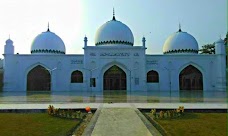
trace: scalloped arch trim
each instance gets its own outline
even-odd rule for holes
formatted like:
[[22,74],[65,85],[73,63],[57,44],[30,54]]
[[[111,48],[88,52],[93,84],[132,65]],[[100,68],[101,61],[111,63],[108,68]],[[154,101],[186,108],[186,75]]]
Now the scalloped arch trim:
[[180,49],[176,50],[170,50],[162,53],[165,53],[163,54],[176,53],[194,53],[198,54],[198,50],[190,49]]
[[115,40],[111,41],[112,40],[108,41],[104,41],[98,42],[95,44],[96,46],[100,45],[111,44],[118,44],[129,45],[133,46],[133,43],[124,41],[113,41]]
[[65,54],[65,52],[57,50],[53,50],[43,49],[42,50],[40,49],[38,50],[33,50],[32,49],[31,54],[34,53],[48,53],[61,54]]

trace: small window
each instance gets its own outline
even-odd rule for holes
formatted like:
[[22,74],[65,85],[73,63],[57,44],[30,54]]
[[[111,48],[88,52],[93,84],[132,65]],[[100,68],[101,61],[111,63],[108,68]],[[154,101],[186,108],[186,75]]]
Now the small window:
[[96,87],[96,82],[95,78],[90,78],[90,87]]
[[77,71],[73,71],[71,75],[71,83],[83,83],[83,75],[81,71],[75,70]]
[[139,78],[135,78],[135,85],[139,85]]
[[147,83],[158,83],[159,81],[159,77],[158,72],[157,72],[153,70],[152,70],[148,72],[147,75]]

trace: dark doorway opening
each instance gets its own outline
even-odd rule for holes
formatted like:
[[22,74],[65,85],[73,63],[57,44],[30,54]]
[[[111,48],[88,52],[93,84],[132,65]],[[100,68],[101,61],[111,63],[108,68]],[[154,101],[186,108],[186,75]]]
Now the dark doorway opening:
[[179,79],[179,84],[180,90],[203,90],[203,76],[202,74],[198,69],[191,65],[188,66],[180,72]]
[[115,65],[113,66],[107,70],[104,74],[103,81],[103,86],[104,90],[126,90],[126,74],[122,69]]
[[51,76],[48,70],[40,65],[37,66],[31,70],[29,72],[27,76],[27,91],[50,91],[51,89]]

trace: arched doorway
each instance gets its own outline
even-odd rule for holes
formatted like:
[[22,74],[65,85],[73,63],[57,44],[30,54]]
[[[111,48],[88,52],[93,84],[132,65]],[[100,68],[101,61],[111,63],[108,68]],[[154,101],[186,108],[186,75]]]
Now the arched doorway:
[[191,65],[188,66],[181,71],[179,75],[179,84],[180,90],[203,90],[203,76],[202,74],[198,69]]
[[104,90],[126,90],[126,74],[122,69],[115,65],[111,67],[104,73],[103,82],[103,86]]
[[51,76],[48,70],[45,68],[39,65],[37,66],[31,70],[29,72],[27,75],[27,91],[50,91],[51,87]]

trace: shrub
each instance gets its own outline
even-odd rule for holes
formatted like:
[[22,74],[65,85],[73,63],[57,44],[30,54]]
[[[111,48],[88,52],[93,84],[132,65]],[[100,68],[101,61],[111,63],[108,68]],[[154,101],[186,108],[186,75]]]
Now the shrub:
[[158,116],[157,114],[156,111],[156,109],[152,109],[150,112],[152,116],[153,119],[160,118],[161,119],[166,118],[170,118],[181,117],[179,116],[183,115],[184,111],[184,106],[179,106],[179,108],[174,110],[160,111]]
[[53,105],[49,105],[48,110],[47,110],[49,115],[63,118],[74,119],[82,119],[83,117],[83,116],[81,111],[75,111],[74,113],[74,111],[70,109],[66,110],[58,108],[59,109],[55,108],[54,107]]
[[151,112],[153,118],[157,118],[156,109],[152,109]]
[[49,115],[53,115],[54,113],[54,106],[53,105],[49,105],[48,109],[48,113]]
[[159,116],[159,118],[163,119],[164,117],[164,111],[160,111]]
[[77,118],[81,119],[81,111],[76,111]]
[[167,113],[167,118],[172,118],[171,115],[171,111],[168,110]]

